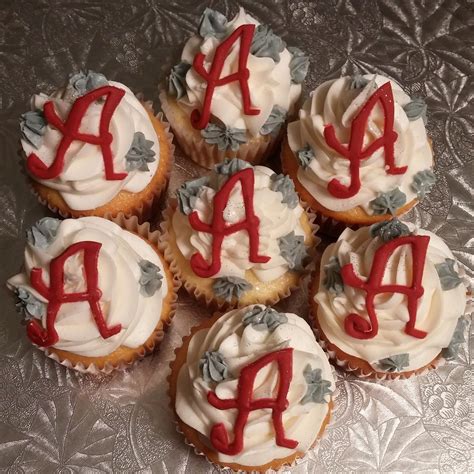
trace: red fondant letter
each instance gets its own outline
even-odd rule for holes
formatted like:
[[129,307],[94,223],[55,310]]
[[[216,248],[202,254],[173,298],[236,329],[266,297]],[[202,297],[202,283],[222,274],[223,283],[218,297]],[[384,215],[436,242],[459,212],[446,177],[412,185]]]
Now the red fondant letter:
[[[55,321],[62,304],[67,303],[86,301],[89,303],[96,324],[102,337],[107,338],[120,332],[121,328],[120,324],[108,328],[100,306],[101,291],[98,287],[98,275],[97,264],[101,244],[93,241],[84,241],[73,244],[60,255],[51,261],[49,275],[50,283],[49,288],[44,282],[42,276],[42,268],[33,268],[30,276],[31,284],[35,290],[48,300],[46,320],[47,329],[44,329],[37,320],[33,319],[27,324],[27,333],[32,342],[40,346],[46,347],[55,344],[58,340],[58,335],[55,328]],[[84,252],[83,257],[84,275],[86,283],[86,291],[74,293],[64,293],[64,266],[67,259],[82,251]]]
[[[211,432],[211,441],[216,450],[224,454],[235,455],[241,452],[244,446],[244,431],[250,412],[259,409],[271,409],[275,434],[276,444],[293,450],[298,445],[297,441],[286,438],[281,416],[288,406],[287,396],[292,378],[292,366],[293,348],[287,348],[265,355],[242,369],[239,377],[237,398],[221,400],[214,392],[208,392],[208,400],[211,405],[221,410],[238,409],[238,414],[233,428],[234,436],[233,443],[229,443],[228,434],[223,423],[219,423],[213,426]],[[272,362],[277,362],[279,374],[279,384],[276,398],[270,398],[252,399],[255,379],[259,371]]]
[[[427,333],[415,328],[418,299],[423,295],[424,291],[422,280],[427,249],[430,238],[426,236],[408,236],[395,239],[379,247],[375,254],[370,274],[366,282],[356,275],[352,264],[347,264],[340,270],[344,284],[353,287],[358,288],[366,292],[365,303],[370,322],[357,314],[352,313],[347,316],[344,323],[345,331],[354,338],[363,339],[370,339],[376,336],[378,332],[378,321],[374,301],[376,295],[383,293],[402,293],[407,297],[408,303],[409,320],[406,325],[405,332],[410,335],[417,338],[424,338]],[[389,259],[395,250],[402,245],[411,245],[413,266],[411,286],[393,284],[389,285],[382,284],[384,273]]]
[[[212,262],[208,264],[200,253],[195,253],[191,259],[191,266],[193,270],[198,276],[206,278],[211,277],[220,271],[221,265],[221,249],[224,237],[239,231],[243,230],[247,231],[249,238],[249,261],[255,263],[265,263],[269,261],[271,257],[258,255],[259,241],[259,219],[255,214],[253,205],[254,191],[254,173],[252,168],[246,168],[233,175],[224,185],[219,192],[215,194],[213,205],[214,205],[212,222],[210,225],[201,221],[197,211],[193,211],[189,216],[189,221],[192,228],[200,232],[211,233],[213,237],[212,248]],[[241,183],[243,200],[245,208],[245,218],[243,221],[227,226],[223,216],[224,211],[229,199],[230,193],[238,181]]]
[[[35,177],[41,179],[54,179],[61,173],[64,167],[65,155],[74,140],[78,140],[83,142],[100,146],[102,152],[105,170],[105,179],[110,180],[123,180],[128,173],[115,173],[111,145],[113,137],[109,130],[110,121],[115,110],[125,93],[122,89],[111,86],[104,86],[91,91],[77,99],[74,103],[65,122],[60,119],[56,112],[52,101],[46,102],[44,106],[44,115],[48,123],[62,133],[63,137],[56,151],[55,158],[51,166],[47,167],[36,154],[32,153],[27,157],[27,169]],[[101,113],[99,128],[99,136],[80,132],[81,122],[90,105],[103,96],[106,96]]]
[[[384,148],[385,165],[389,174],[402,174],[406,172],[408,166],[396,167],[394,159],[394,144],[398,136],[393,129],[394,123],[394,101],[391,84],[388,82],[375,91],[352,122],[349,146],[345,146],[340,143],[335,134],[334,126],[330,124],[325,126],[324,134],[327,144],[343,157],[350,161],[349,169],[351,180],[349,186],[345,186],[337,179],[331,180],[328,185],[328,191],[337,198],[350,198],[358,193],[361,185],[359,173],[361,161],[368,158],[377,150],[382,147]],[[363,142],[369,116],[378,101],[382,104],[384,115],[384,132],[382,136],[363,149]]]
[[[239,27],[224,41],[216,49],[212,64],[209,72],[204,68],[205,54],[199,53],[194,57],[193,66],[197,73],[207,81],[207,87],[204,99],[202,112],[200,113],[198,109],[193,110],[191,117],[191,122],[194,128],[199,129],[204,129],[208,124],[210,117],[210,109],[215,87],[224,85],[235,81],[239,81],[242,96],[243,110],[246,115],[258,115],[261,110],[252,108],[251,103],[248,81],[250,72],[247,66],[247,62],[255,28],[254,24],[247,24]],[[238,71],[223,78],[219,78],[225,62],[231,48],[240,37],[239,64]]]

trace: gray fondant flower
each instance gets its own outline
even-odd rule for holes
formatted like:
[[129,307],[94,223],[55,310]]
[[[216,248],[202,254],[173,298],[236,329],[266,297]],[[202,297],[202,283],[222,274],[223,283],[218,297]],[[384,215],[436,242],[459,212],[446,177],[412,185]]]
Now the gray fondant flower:
[[227,34],[227,19],[224,15],[217,11],[210,8],[206,8],[202,14],[200,20],[198,31],[199,35],[203,38],[214,37],[218,39],[224,38]]
[[274,174],[270,176],[271,182],[270,189],[273,191],[282,193],[283,197],[281,202],[287,204],[290,209],[296,208],[299,202],[298,196],[295,190],[294,184],[290,177],[282,174]]
[[308,72],[309,66],[309,58],[303,51],[296,47],[288,47],[288,51],[292,54],[292,57],[289,65],[291,78],[293,83],[297,84],[301,84],[304,80]]
[[265,25],[258,25],[255,31],[250,50],[251,54],[258,57],[271,57],[277,64],[280,60],[280,54],[285,48],[286,44],[279,36],[275,35],[269,27]]
[[422,118],[425,124],[427,120],[426,118],[427,106],[425,100],[421,97],[415,97],[415,98],[403,106],[403,110],[404,110],[409,120],[412,121]]
[[297,151],[296,155],[301,167],[304,169],[306,169],[314,158],[315,158],[314,152],[309,144],[308,143],[305,147]]
[[454,360],[459,351],[459,345],[463,344],[466,341],[464,333],[468,325],[468,321],[463,317],[459,317],[456,327],[448,347],[444,348],[442,352],[443,357],[448,360]]
[[144,296],[149,297],[153,296],[157,290],[161,288],[163,275],[162,277],[159,267],[153,263],[144,259],[138,262],[140,269],[141,273],[139,281],[140,287],[141,292]]
[[263,135],[273,134],[277,134],[285,120],[287,115],[286,110],[276,104],[272,109],[272,110],[268,118],[260,130],[260,134]]
[[209,177],[201,177],[201,178],[183,183],[177,191],[178,204],[181,212],[186,215],[189,215],[194,210],[197,197],[201,189],[209,184]]
[[217,351],[206,351],[200,360],[200,368],[204,382],[220,382],[224,380],[228,377],[228,367],[226,361],[221,353]]
[[341,274],[341,267],[338,258],[335,256],[331,256],[329,260],[328,264],[324,265],[325,277],[323,281],[323,285],[330,293],[334,293],[337,295],[343,292],[344,288],[344,285]]
[[434,173],[431,169],[428,169],[417,172],[414,176],[411,185],[412,190],[416,193],[419,199],[422,199],[430,192],[436,181],[436,177]]
[[259,331],[274,331],[279,326],[288,322],[288,319],[286,315],[278,312],[270,307],[265,307],[255,306],[245,313],[242,320],[244,326],[252,325],[253,328]]
[[365,87],[369,82],[369,80],[361,75],[359,74],[355,74],[357,75],[352,76],[349,88],[352,89],[361,89]]
[[179,99],[186,95],[186,75],[191,67],[189,63],[182,61],[174,66],[171,70],[168,80],[168,92],[170,95]]
[[435,265],[440,281],[442,289],[446,291],[453,289],[460,285],[462,282],[462,278],[459,276],[454,267],[455,263],[455,259],[446,258],[444,262],[436,264]]
[[381,370],[387,372],[399,372],[408,367],[409,363],[409,353],[404,353],[385,358],[378,361],[378,364]]
[[237,151],[240,145],[247,142],[247,138],[246,131],[243,129],[231,128],[210,123],[201,131],[201,135],[207,143],[217,145],[219,150],[225,150],[230,149],[233,151]]
[[44,135],[46,131],[47,122],[42,111],[38,110],[33,111],[29,111],[21,115],[20,122],[20,127],[21,135],[24,140],[28,142],[37,149],[41,147]]
[[245,280],[241,278],[235,277],[222,277],[215,279],[213,286],[214,293],[217,297],[223,299],[228,302],[231,302],[234,297],[238,299],[247,291],[251,289],[252,285]]
[[375,224],[370,227],[370,232],[372,237],[379,237],[385,242],[389,241],[402,236],[407,236],[411,234],[410,230],[406,224],[402,223],[397,217],[387,221],[383,221]]
[[16,294],[17,298],[16,307],[18,311],[22,312],[27,320],[33,317],[37,318],[41,318],[45,315],[46,309],[46,305],[38,299],[30,292],[24,288],[20,287],[16,289]]
[[308,255],[307,253],[307,249],[304,243],[304,236],[296,236],[294,231],[291,231],[290,233],[282,237],[278,238],[278,243],[281,256],[287,261],[289,268],[300,272],[303,268],[303,262]]
[[222,175],[231,176],[241,170],[252,167],[248,162],[235,158],[232,159],[226,158],[224,162],[216,165],[214,168],[215,172]]
[[332,395],[331,382],[326,380],[322,379],[322,370],[318,368],[314,369],[308,364],[305,368],[303,373],[307,384],[307,391],[305,395],[301,400],[301,404],[304,404],[312,402],[315,403],[328,403],[328,400],[326,400],[326,395]]
[[104,86],[108,85],[108,81],[104,75],[90,70],[86,72],[82,71],[71,76],[69,80],[70,85],[79,95],[83,95],[90,91],[98,88]]
[[132,143],[129,150],[125,156],[126,162],[126,170],[130,171],[138,169],[140,171],[149,171],[148,163],[151,163],[155,161],[155,151],[151,149],[155,143],[151,140],[147,140],[142,132],[139,131],[134,133]]
[[376,198],[368,203],[373,210],[375,215],[380,215],[389,213],[395,215],[397,209],[401,208],[406,202],[406,195],[398,188],[396,188],[386,193],[382,193]]
[[53,241],[56,237],[61,221],[58,219],[50,217],[45,217],[37,221],[31,228],[26,231],[26,237],[28,242],[35,247],[44,249],[48,247]]

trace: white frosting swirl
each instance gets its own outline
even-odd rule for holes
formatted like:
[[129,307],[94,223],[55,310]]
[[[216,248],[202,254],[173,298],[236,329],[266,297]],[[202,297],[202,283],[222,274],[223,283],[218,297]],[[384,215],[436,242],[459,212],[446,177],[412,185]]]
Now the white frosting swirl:
[[[332,372],[326,356],[316,341],[309,325],[300,317],[291,313],[284,313],[289,321],[280,325],[272,332],[265,330],[257,330],[251,325],[244,327],[242,323],[242,317],[253,305],[245,308],[229,312],[216,321],[210,329],[203,329],[194,334],[190,342],[186,362],[181,368],[178,378],[176,405],[176,412],[181,420],[209,439],[212,426],[223,422],[231,440],[237,410],[220,410],[207,403],[207,393],[213,390],[220,399],[236,398],[239,373],[244,367],[267,354],[288,347],[293,348],[293,374],[287,398],[290,406],[283,413],[283,423],[286,437],[298,441],[298,447],[294,450],[276,445],[270,409],[252,411],[244,433],[244,451],[232,457],[219,452],[219,460],[225,463],[235,462],[245,466],[258,466],[290,455],[297,451],[306,452],[314,443],[329,409],[328,403],[301,402],[307,391],[307,384],[303,373],[308,363],[313,369],[321,369],[321,378],[331,383],[331,391],[335,388]],[[206,351],[219,351],[228,365],[230,377],[219,383],[204,381],[199,366],[200,359]],[[278,382],[278,372],[274,363],[258,372],[254,386],[254,399],[274,395]]]
[[[317,314],[319,323],[324,333],[329,340],[343,351],[366,361],[380,371],[377,361],[394,355],[409,354],[409,365],[403,370],[414,370],[430,363],[450,343],[458,320],[464,313],[466,302],[466,289],[462,283],[455,288],[447,291],[442,290],[435,264],[444,262],[446,258],[454,259],[452,253],[443,241],[433,233],[410,226],[416,235],[428,235],[430,240],[426,257],[422,282],[424,293],[418,302],[415,328],[427,332],[426,338],[419,339],[405,333],[405,325],[409,319],[406,296],[398,293],[381,294],[375,298],[375,307],[379,325],[379,332],[373,339],[364,340],[351,337],[344,330],[344,320],[349,313],[356,313],[368,320],[365,304],[365,291],[346,286],[343,292],[337,295],[328,291],[323,284],[325,276],[324,267],[332,256],[337,256],[341,267],[351,262],[357,274],[366,279],[370,273],[375,252],[384,242],[378,237],[372,239],[369,226],[355,231],[347,228],[336,242],[328,247],[322,256],[319,291],[314,298],[319,305]],[[389,260],[382,284],[392,284],[411,285],[412,255],[410,247],[406,245],[397,249]]]
[[[25,251],[25,272],[17,275],[8,280],[8,287],[13,288],[24,288],[34,295],[40,301],[48,303],[30,284],[30,275],[32,268],[42,268],[44,282],[49,286],[49,265],[51,260],[59,255],[74,243],[85,241],[94,241],[102,244],[98,260],[99,288],[102,292],[101,307],[108,326],[121,324],[122,328],[119,333],[106,339],[102,338],[95,322],[88,302],[64,303],[57,314],[55,326],[60,340],[52,347],[81,355],[91,357],[104,356],[111,353],[121,346],[136,348],[143,344],[152,333],[160,320],[164,296],[168,294],[168,285],[163,266],[157,253],[145,240],[109,221],[98,217],[86,217],[78,219],[68,219],[61,222],[55,240],[45,249],[28,244]],[[147,260],[158,266],[163,277],[161,288],[156,291],[153,296],[147,297],[140,292],[140,268],[138,262],[143,259]],[[85,291],[82,260],[82,255],[78,254],[65,261],[65,292]],[[41,322],[46,328],[46,315]]]
[[[260,281],[267,282],[278,278],[289,270],[288,262],[282,257],[278,243],[278,239],[294,231],[296,236],[306,236],[299,220],[304,211],[300,203],[293,210],[282,202],[282,192],[270,190],[271,181],[270,176],[275,174],[270,168],[260,166],[254,168],[254,195],[253,202],[255,215],[260,219],[259,232],[259,254],[272,257],[267,263],[254,263],[249,261],[249,242],[248,233],[244,230],[229,235],[225,237],[222,245],[221,258],[222,265],[220,270],[213,278],[226,277],[230,276],[244,278],[246,270],[251,270]],[[197,231],[191,227],[188,217],[177,210],[172,217],[172,225],[176,232],[176,241],[180,251],[189,260],[197,251],[209,262],[211,258],[213,238],[211,234]],[[224,211],[224,219],[227,225],[242,221],[245,217],[245,207],[242,194],[241,184],[237,183],[230,195],[228,203]],[[216,191],[210,187],[204,186],[198,196],[194,206],[201,220],[206,223],[211,223],[213,214],[213,201]]]
[[[291,53],[285,48],[280,54],[280,60],[277,64],[271,57],[259,57],[249,54],[247,64],[250,74],[248,81],[252,107],[260,109],[259,115],[246,115],[243,110],[241,91],[238,81],[216,87],[210,109],[212,115],[220,120],[228,127],[248,130],[252,136],[257,136],[270,114],[273,107],[277,105],[291,113],[293,107],[301,94],[301,85],[292,83],[290,72]],[[197,53],[201,52],[206,55],[205,68],[209,72],[216,49],[222,42],[214,37],[209,37],[205,40],[196,34],[188,40],[184,48],[181,59],[187,63],[192,64]],[[202,109],[207,82],[191,67],[186,76],[186,88],[187,94],[177,102],[190,113],[194,108]],[[238,70],[240,46],[239,40],[232,47],[222,69],[221,78],[234,73]],[[227,25],[229,34],[244,24],[253,24],[257,26],[261,24],[241,7],[238,14]]]
[[[76,210],[92,210],[109,202],[121,191],[136,193],[142,191],[151,181],[158,167],[160,150],[158,138],[146,110],[129,88],[120,83],[109,81],[109,85],[125,90],[125,94],[115,110],[110,123],[109,130],[113,137],[111,147],[115,173],[127,172],[125,156],[130,149],[135,133],[142,132],[147,140],[153,141],[152,149],[155,153],[155,160],[148,164],[149,171],[141,171],[137,169],[128,172],[128,176],[122,180],[106,180],[103,157],[100,146],[78,141],[73,142],[66,153],[64,169],[57,178],[46,180],[37,179],[33,174],[32,178],[50,188],[57,190],[70,208]],[[63,136],[59,131],[48,124],[39,150],[25,140],[20,141],[26,156],[34,152],[48,167],[54,161],[56,151]],[[46,101],[52,101],[60,118],[65,121],[73,104],[74,97],[65,90],[59,91],[51,97],[40,94],[32,97],[32,110],[42,110]],[[98,135],[99,123],[104,102],[98,101],[90,105],[81,122],[80,132]]]
[[[368,204],[380,194],[398,188],[406,195],[407,203],[416,198],[416,194],[411,187],[414,175],[433,166],[432,153],[422,118],[410,122],[403,108],[411,99],[396,82],[379,75],[364,75],[370,82],[362,89],[350,89],[351,77],[345,77],[325,82],[316,89],[305,103],[299,113],[299,120],[288,125],[288,138],[290,147],[294,153],[309,145],[316,157],[305,170],[301,166],[298,171],[298,179],[317,201],[328,209],[338,212],[345,211],[361,206],[369,214],[373,213]],[[327,189],[328,183],[333,179],[339,179],[344,186],[350,184],[349,162],[326,144],[324,133],[325,125],[333,124],[337,139],[344,145],[348,145],[352,120],[357,114],[375,90],[387,82],[391,83],[395,104],[394,129],[398,135],[395,145],[395,165],[401,167],[407,165],[408,169],[404,174],[392,175],[386,173],[385,168],[384,149],[380,148],[366,160],[361,161],[360,168],[361,190],[352,198],[340,199],[330,194]],[[378,103],[371,112],[364,140],[364,147],[383,135],[383,107]]]

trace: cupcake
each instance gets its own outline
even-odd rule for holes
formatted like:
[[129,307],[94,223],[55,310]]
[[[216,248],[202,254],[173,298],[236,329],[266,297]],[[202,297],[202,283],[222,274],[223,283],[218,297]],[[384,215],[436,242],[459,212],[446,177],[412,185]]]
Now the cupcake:
[[253,303],[272,304],[289,295],[291,290],[298,286],[306,264],[308,253],[317,243],[313,233],[312,218],[303,209],[290,179],[262,166],[253,166],[242,160],[233,159],[216,166],[212,175],[184,183],[177,191],[177,203],[172,201],[162,224],[161,247],[172,270],[180,279],[189,293],[209,305],[224,307],[246,306]]
[[171,364],[170,385],[169,390],[172,408],[176,415],[179,429],[198,454],[204,454],[213,464],[236,471],[264,472],[293,464],[315,445],[329,421],[332,407],[332,394],[335,388],[332,372],[326,356],[316,341],[308,324],[300,317],[291,313],[281,313],[262,305],[253,305],[244,308],[233,310],[220,317],[213,318],[192,329],[190,336],[184,338],[182,347],[176,350],[176,358]]
[[460,339],[465,326],[463,316],[466,304],[466,291],[460,269],[447,245],[433,233],[394,219],[357,230],[346,229],[336,243],[329,245],[322,256],[320,271],[311,283],[310,302],[314,325],[329,354],[340,365],[360,375],[381,378],[406,378],[436,366],[440,360],[452,353]]
[[32,96],[31,111],[22,114],[20,123],[22,155],[26,161],[26,170],[35,193],[41,202],[64,217],[79,217],[86,216],[115,217],[121,212],[128,216],[135,215],[141,218],[147,217],[154,203],[166,188],[173,159],[172,137],[169,131],[169,125],[156,116],[123,84],[108,80],[101,74],[90,71],[71,76],[67,85],[50,95],[40,94]]
[[422,98],[410,98],[396,82],[379,75],[365,75],[330,80],[319,86],[305,103],[299,113],[299,120],[288,124],[287,138],[282,148],[282,163],[284,171],[291,176],[300,195],[320,217],[327,227],[364,226],[404,214],[429,192],[435,181],[431,143],[425,131],[426,106]]
[[174,311],[177,287],[172,275],[156,247],[158,235],[148,233],[148,225],[138,226],[133,219],[122,219],[121,223],[127,230],[110,221],[96,217],[61,220],[47,217],[42,219],[27,232],[24,271],[8,280],[7,285],[17,295],[17,307],[24,314],[28,338],[48,355],[68,367],[92,373],[124,368],[153,350],[159,343]]
[[308,57],[298,48],[290,47],[267,26],[261,24],[241,8],[236,16],[230,21],[219,12],[206,8],[201,17],[197,34],[188,40],[181,55],[181,61],[173,67],[170,73],[166,90],[162,90],[160,96],[162,107],[182,149],[195,162],[209,169],[226,158],[236,157],[254,164],[262,163],[275,149],[280,141],[283,127],[288,115],[292,114],[295,105],[301,94],[301,85],[308,71],[309,63]]

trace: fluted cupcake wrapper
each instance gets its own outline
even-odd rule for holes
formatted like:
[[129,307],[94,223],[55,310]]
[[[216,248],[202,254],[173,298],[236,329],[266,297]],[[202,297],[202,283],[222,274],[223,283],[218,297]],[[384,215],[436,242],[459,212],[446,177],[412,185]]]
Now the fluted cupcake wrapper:
[[[173,273],[182,283],[187,292],[197,300],[209,308],[215,310],[229,309],[245,306],[249,304],[263,304],[269,306],[273,306],[281,300],[288,297],[293,291],[300,287],[300,283],[303,276],[309,274],[314,263],[315,250],[321,239],[315,235],[319,228],[314,221],[316,216],[307,208],[305,210],[311,230],[311,235],[314,243],[308,250],[309,255],[308,262],[302,271],[296,283],[287,286],[279,290],[277,294],[267,298],[253,301],[241,301],[235,297],[231,302],[216,297],[186,279],[185,273],[176,258],[176,254],[182,255],[177,245],[171,220],[177,208],[177,204],[174,199],[170,199],[169,204],[163,214],[163,219],[160,225],[161,234],[159,248],[161,250]],[[286,273],[280,277],[281,278],[285,277]],[[303,208],[306,206],[302,202]],[[203,278],[203,281],[208,280]]]
[[181,119],[180,115],[184,113],[179,109],[174,98],[169,98],[166,92],[162,90],[159,95],[161,106],[171,126],[179,144],[186,155],[194,162],[208,169],[213,169],[215,165],[224,162],[226,158],[238,158],[254,165],[264,163],[269,156],[273,154],[281,140],[284,132],[284,126],[281,127],[280,132],[275,134],[262,135],[250,139],[248,143],[240,145],[236,151],[229,150],[219,150],[217,145],[209,144],[203,139],[199,130],[194,129],[190,123],[183,127],[180,123]]
[[[120,214],[123,214],[128,217],[137,216],[141,223],[151,218],[157,205],[167,189],[174,161],[175,147],[173,143],[173,135],[170,129],[170,124],[164,120],[162,113],[154,114],[151,102],[147,102],[141,101],[142,104],[150,116],[150,119],[159,121],[164,128],[169,155],[166,161],[160,161],[156,173],[162,171],[164,177],[151,189],[152,193],[151,196],[125,212],[119,209],[115,212],[96,213],[94,209],[88,210],[77,210],[65,211],[57,207],[42,197],[36,188],[38,184],[31,178],[26,170],[25,161],[25,156],[21,144],[18,151],[22,173],[28,181],[32,192],[41,204],[45,206],[54,213],[59,215],[64,218],[76,218],[88,216],[97,216],[112,220]],[[163,163],[163,169],[160,170],[161,163]]]
[[[172,294],[169,304],[170,308],[164,319],[162,317],[153,331],[145,342],[137,348],[132,357],[112,363],[107,362],[100,367],[95,363],[73,362],[66,357],[63,357],[52,348],[37,347],[41,350],[49,357],[64,366],[82,373],[97,374],[109,374],[114,371],[122,371],[130,367],[136,362],[156,350],[163,339],[166,331],[170,325],[176,310],[178,297],[177,293],[181,285],[179,281],[172,273],[169,269],[158,248],[159,235],[158,231],[150,231],[150,226],[148,222],[140,225],[137,216],[127,217],[123,214],[120,214],[111,220],[122,228],[139,236],[145,240],[156,250],[160,257],[164,266],[168,283]],[[59,351],[62,354],[66,351]]]
[[253,466],[246,469],[235,469],[223,463],[221,464],[213,460],[204,452],[200,449],[187,437],[180,424],[180,420],[176,412],[175,405],[175,397],[177,390],[176,386],[172,387],[172,381],[175,370],[180,370],[182,366],[175,367],[177,360],[177,356],[183,348],[183,346],[188,345],[190,340],[197,331],[205,327],[210,327],[216,322],[222,313],[218,312],[213,314],[212,319],[191,328],[189,334],[183,337],[180,345],[174,351],[174,359],[169,363],[170,372],[167,378],[168,388],[167,392],[170,408],[174,414],[174,418],[176,430],[183,438],[186,445],[192,448],[195,454],[203,457],[216,468],[220,470],[224,468],[230,469],[234,472],[239,473],[254,473],[279,474],[290,468],[303,464],[307,461],[311,452],[319,448],[322,442],[327,439],[327,429],[331,422],[334,400],[337,394],[337,388],[333,394],[329,402],[329,410],[324,424],[310,449],[304,453],[296,453],[296,457],[290,462],[279,459],[274,460],[274,465],[270,468],[263,466]]

